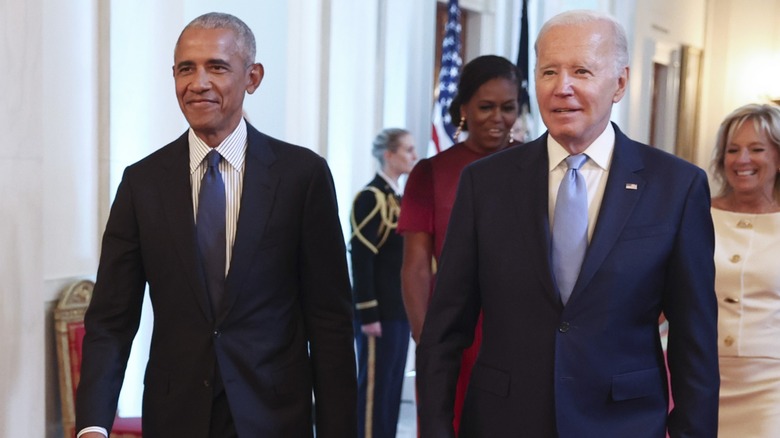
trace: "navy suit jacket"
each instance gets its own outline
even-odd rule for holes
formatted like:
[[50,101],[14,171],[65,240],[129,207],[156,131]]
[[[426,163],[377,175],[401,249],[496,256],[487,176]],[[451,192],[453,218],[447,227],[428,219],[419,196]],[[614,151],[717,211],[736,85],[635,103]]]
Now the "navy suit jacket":
[[222,310],[213,317],[203,275],[198,259],[190,180],[187,134],[126,169],[107,223],[93,299],[86,315],[81,378],[77,396],[77,429],[98,425],[110,430],[132,340],[138,327],[144,290],[147,283],[154,312],[154,327],[146,372],[143,406],[144,437],[207,437],[215,373],[220,372],[239,436],[256,437],[312,437],[312,390],[315,396],[317,437],[343,438],[356,435],[356,385],[350,288],[332,177],[325,160],[308,150],[273,139],[248,126],[248,145],[239,218]]
[[[527,436],[532,437],[663,437],[667,428],[672,437],[715,437],[717,428],[719,379],[716,338],[717,307],[714,290],[713,235],[707,179],[702,170],[667,153],[630,140],[616,128],[616,143],[601,208],[577,283],[566,306],[561,305],[551,271],[548,208],[548,158],[545,135],[532,142],[480,160],[463,171],[446,239],[440,269],[418,348],[417,371],[422,437],[452,437],[452,409],[461,351],[471,343],[479,311],[483,311],[483,341],[466,396],[459,437]],[[668,415],[667,376],[657,322],[661,311],[669,321],[668,356],[675,409]]]

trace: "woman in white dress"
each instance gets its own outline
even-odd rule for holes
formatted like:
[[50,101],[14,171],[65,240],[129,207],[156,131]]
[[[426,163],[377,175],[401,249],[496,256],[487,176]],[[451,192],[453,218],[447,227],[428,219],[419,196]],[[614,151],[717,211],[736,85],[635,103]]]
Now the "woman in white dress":
[[716,238],[715,260],[716,268],[716,290],[719,306],[719,358],[721,378],[719,424],[719,437],[780,437],[780,202],[780,108],[772,105],[749,104],[739,108],[726,117],[719,128],[712,171],[721,184],[721,191],[712,201],[712,212]]

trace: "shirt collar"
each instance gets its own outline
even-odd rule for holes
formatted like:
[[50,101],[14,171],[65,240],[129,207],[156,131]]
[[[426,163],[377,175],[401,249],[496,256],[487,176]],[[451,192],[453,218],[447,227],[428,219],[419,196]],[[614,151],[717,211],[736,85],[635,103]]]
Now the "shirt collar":
[[[615,144],[615,130],[610,122],[605,129],[590,146],[588,146],[584,152],[589,158],[588,162],[593,162],[605,171],[609,170],[611,159]],[[556,168],[570,155],[549,133],[547,136],[547,147],[549,159],[548,166],[550,171]]]
[[388,176],[383,172],[380,170],[378,170],[377,173],[389,186],[394,192],[398,196],[402,195],[402,192],[397,183],[396,183]]
[[[234,131],[230,134],[215,148],[220,154],[236,171],[242,172],[247,146],[247,131],[246,122],[243,118]],[[188,132],[189,151],[190,161],[190,172],[194,173],[198,168],[205,157],[212,149],[201,139],[196,135],[191,127]]]

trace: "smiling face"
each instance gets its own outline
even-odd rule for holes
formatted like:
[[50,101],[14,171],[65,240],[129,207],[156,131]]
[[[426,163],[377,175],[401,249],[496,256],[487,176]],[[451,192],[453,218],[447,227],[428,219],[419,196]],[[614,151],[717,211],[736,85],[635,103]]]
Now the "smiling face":
[[244,93],[253,93],[260,84],[263,74],[262,65],[246,60],[237,43],[235,35],[230,29],[207,29],[194,27],[186,29],[181,36],[175,50],[173,72],[179,105],[184,115],[194,132],[211,147],[218,146],[236,127],[241,119]]
[[759,196],[765,199],[774,199],[773,192],[780,165],[780,154],[778,150],[778,146],[771,143],[764,132],[757,130],[753,120],[746,120],[734,133],[730,142],[726,144],[723,162],[723,170],[726,180],[736,196]]
[[628,67],[616,68],[616,51],[610,26],[605,20],[572,24],[559,24],[551,27],[539,37],[537,44],[536,91],[541,116],[551,136],[572,154],[582,153],[603,131],[609,122],[612,106],[622,98],[625,92],[628,79]]
[[479,87],[470,100],[461,106],[460,113],[466,120],[468,131],[468,136],[465,143],[470,149],[482,153],[494,152],[507,146],[511,130],[518,116],[517,91],[517,85],[509,79],[501,78],[494,78],[486,82]]

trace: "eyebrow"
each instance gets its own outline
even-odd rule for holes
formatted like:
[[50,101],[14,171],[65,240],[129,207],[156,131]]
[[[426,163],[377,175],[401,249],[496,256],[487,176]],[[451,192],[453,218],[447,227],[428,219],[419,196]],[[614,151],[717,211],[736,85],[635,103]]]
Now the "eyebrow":
[[[223,59],[217,58],[213,58],[215,59],[210,59],[206,61],[206,65],[213,65],[230,66],[229,62]],[[195,61],[186,60],[180,62],[175,65],[176,68],[186,67],[190,67],[195,65]]]
[[217,65],[230,66],[229,62],[223,59],[217,58],[213,59],[209,59],[206,63],[208,65]]
[[504,101],[496,101],[488,99],[480,99],[476,101],[479,104],[496,104],[503,105],[516,102],[516,99],[508,99]]
[[194,65],[194,62],[190,61],[182,61],[176,64],[175,63],[175,68],[180,69],[178,68],[184,67],[188,67]]

